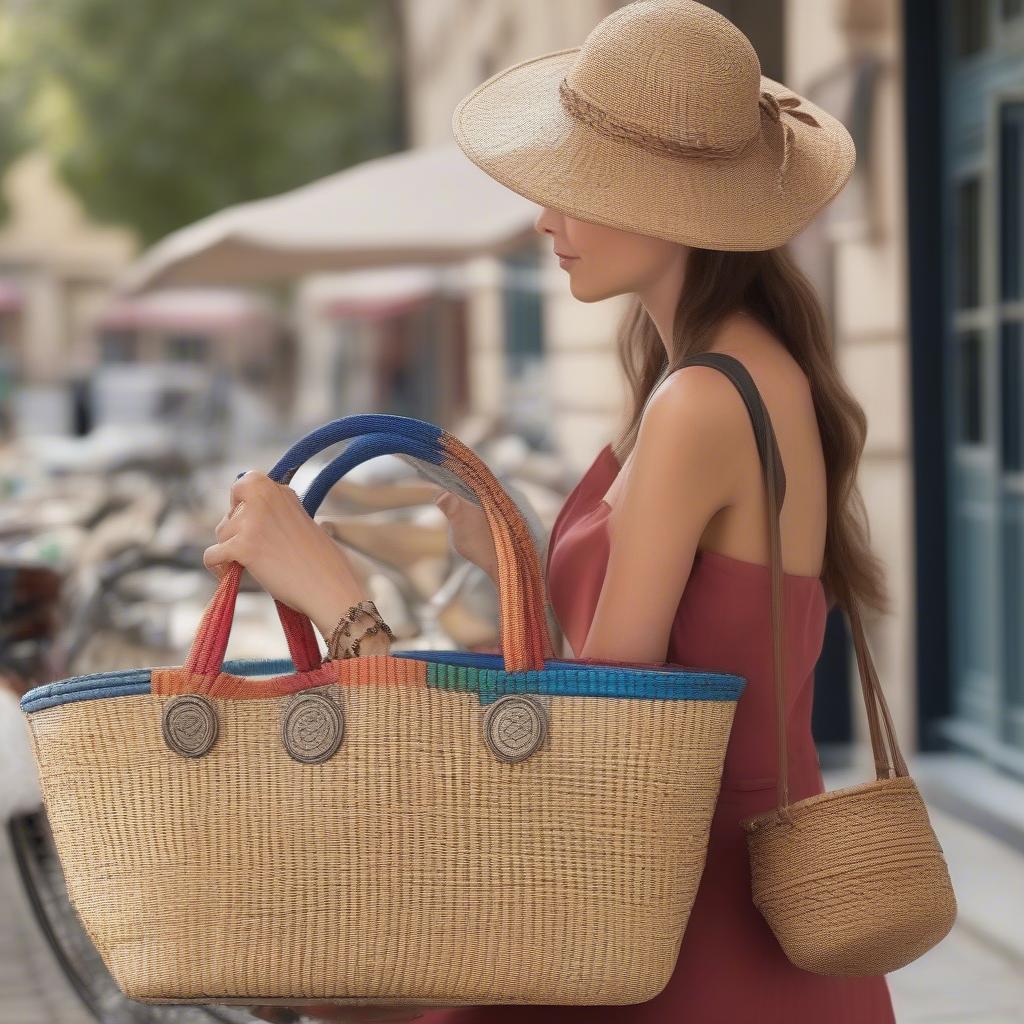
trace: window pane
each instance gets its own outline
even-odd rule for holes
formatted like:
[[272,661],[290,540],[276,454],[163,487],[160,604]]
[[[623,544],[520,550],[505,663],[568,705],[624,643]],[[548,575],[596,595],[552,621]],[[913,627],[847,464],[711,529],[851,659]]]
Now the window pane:
[[956,252],[957,304],[960,309],[978,307],[980,296],[980,183],[976,177],[962,181],[957,187],[956,206]]
[[1024,323],[1003,323],[1001,334],[1001,369],[1000,373],[1003,464],[1006,470],[1017,471],[1024,469],[1024,417],[1022,413],[1022,394],[1024,390],[1024,360],[1021,355],[1024,344]]
[[205,363],[208,353],[208,341],[206,337],[194,335],[172,335],[166,341],[165,346],[166,358],[173,362],[186,362]]
[[961,339],[959,345],[959,363],[957,369],[957,382],[959,393],[959,411],[958,436],[961,443],[970,444],[981,444],[984,440],[983,389],[983,352],[980,334],[971,331]]
[[978,52],[988,46],[989,32],[989,0],[953,0],[953,22],[955,51],[958,57],[966,57]]
[[531,245],[524,250],[508,255],[504,258],[504,320],[507,366],[511,373],[517,373],[528,363],[541,357],[544,349],[543,338],[542,296],[540,290],[540,275],[539,252],[535,246]]
[[100,362],[105,363],[126,363],[135,361],[137,357],[137,337],[133,331],[106,329],[99,336],[99,346]]
[[999,226],[1000,234],[1001,294],[1004,301],[1024,298],[1024,261],[1021,254],[1024,249],[1024,204],[1022,197],[1024,186],[1024,102],[1003,105],[1000,111],[1000,155],[999,160],[1000,222]]

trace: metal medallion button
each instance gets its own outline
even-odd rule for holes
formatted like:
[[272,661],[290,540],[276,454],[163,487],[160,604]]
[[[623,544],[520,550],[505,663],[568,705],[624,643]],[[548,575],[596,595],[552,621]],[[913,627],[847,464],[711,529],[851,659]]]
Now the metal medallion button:
[[337,750],[343,738],[344,722],[342,710],[338,703],[322,693],[304,692],[294,695],[286,705],[281,721],[281,738],[288,753],[296,761],[312,764],[328,760]]
[[495,701],[486,712],[484,720],[484,738],[490,748],[499,759],[512,763],[522,761],[531,756],[543,743],[547,730],[547,716],[543,705],[535,699],[525,695],[507,694]]
[[212,703],[202,695],[189,694],[176,696],[166,703],[163,710],[161,725],[163,736],[168,747],[185,757],[201,757],[211,749],[218,735],[218,721],[216,711]]

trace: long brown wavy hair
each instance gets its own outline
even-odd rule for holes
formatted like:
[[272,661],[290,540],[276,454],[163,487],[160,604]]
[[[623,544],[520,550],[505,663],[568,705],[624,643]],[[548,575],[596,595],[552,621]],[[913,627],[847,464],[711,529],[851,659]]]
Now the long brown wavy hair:
[[690,356],[708,350],[720,321],[740,310],[756,318],[784,344],[809,379],[827,472],[827,511],[826,542],[821,576],[829,606],[836,603],[848,610],[852,601],[886,612],[891,609],[883,564],[871,550],[868,517],[855,477],[866,438],[866,415],[839,375],[824,312],[813,287],[784,247],[764,251],[734,252],[694,248],[689,252],[685,281],[675,313],[672,357],[668,361],[656,325],[638,298],[634,298],[618,329],[618,355],[631,391],[631,412],[613,447],[621,463],[635,442],[645,402],[662,376],[675,370]]

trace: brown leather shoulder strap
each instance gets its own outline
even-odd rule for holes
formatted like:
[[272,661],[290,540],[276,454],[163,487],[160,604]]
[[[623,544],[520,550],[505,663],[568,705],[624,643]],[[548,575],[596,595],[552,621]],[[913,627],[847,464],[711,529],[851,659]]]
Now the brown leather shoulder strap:
[[762,465],[769,457],[774,461],[777,478],[777,493],[778,509],[781,510],[786,490],[786,478],[774,430],[769,415],[756,385],[743,363],[737,358],[722,352],[709,351],[689,356],[682,365],[706,365],[719,369],[729,377],[740,393],[746,405],[753,427],[759,455]]
[[[784,612],[780,517],[785,494],[785,475],[775,433],[766,407],[753,379],[740,360],[726,353],[709,351],[688,356],[681,366],[698,365],[711,366],[725,373],[740,392],[748,411],[754,432],[766,491],[766,507],[769,542],[770,595],[777,724],[778,782],[777,790],[779,811],[783,813],[788,803],[788,771],[785,726],[783,623]],[[908,774],[905,762],[899,749],[892,721],[865,638],[856,603],[848,611],[878,778]],[[889,749],[887,754],[882,734],[883,724]]]
[[774,682],[776,710],[776,743],[779,768],[777,778],[777,800],[780,811],[789,805],[788,786],[788,766],[784,685],[784,615],[779,518],[783,502],[784,478],[781,457],[767,410],[750,374],[739,360],[729,354],[718,352],[704,352],[688,357],[682,366],[703,365],[714,367],[728,376],[742,396],[753,426],[766,492],[766,507],[769,542],[770,598]]

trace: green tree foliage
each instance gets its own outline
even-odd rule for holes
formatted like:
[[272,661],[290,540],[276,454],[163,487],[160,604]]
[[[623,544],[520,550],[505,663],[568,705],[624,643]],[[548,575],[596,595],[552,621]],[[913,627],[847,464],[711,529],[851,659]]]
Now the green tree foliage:
[[276,193],[401,147],[398,30],[392,3],[382,0],[35,0],[20,14],[21,53],[32,81],[32,102],[26,115],[35,135],[55,157],[62,176],[97,220],[130,225],[146,242],[227,205]]
[[[30,67],[23,58],[13,19],[0,15],[0,178],[14,159],[31,143],[24,113],[30,101],[32,88],[32,77],[29,72]],[[5,219],[9,212],[6,196],[0,190],[0,220]]]

